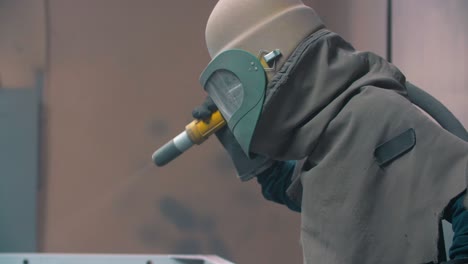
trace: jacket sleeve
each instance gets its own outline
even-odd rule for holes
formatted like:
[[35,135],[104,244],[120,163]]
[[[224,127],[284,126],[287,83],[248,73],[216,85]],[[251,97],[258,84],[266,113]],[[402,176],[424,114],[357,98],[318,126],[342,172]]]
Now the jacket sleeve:
[[294,169],[296,161],[278,161],[272,166],[268,169],[257,176],[257,182],[261,185],[262,191],[263,196],[268,200],[281,204],[286,205],[290,209],[297,212],[301,212],[301,208],[288,197],[286,191],[291,183],[291,179]]

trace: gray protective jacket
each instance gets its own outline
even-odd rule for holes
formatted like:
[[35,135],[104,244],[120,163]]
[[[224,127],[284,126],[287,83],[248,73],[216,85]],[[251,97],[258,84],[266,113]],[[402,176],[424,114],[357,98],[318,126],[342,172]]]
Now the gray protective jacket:
[[444,209],[450,201],[466,189],[468,157],[468,144],[439,127],[408,100],[405,85],[405,78],[398,69],[375,54],[356,51],[338,35],[322,28],[301,43],[268,85],[266,101],[251,144],[251,151],[279,160],[299,160],[288,193],[302,208],[301,239],[305,263],[335,264],[339,263],[374,264],[378,263],[399,264],[418,264],[437,260],[438,224]]

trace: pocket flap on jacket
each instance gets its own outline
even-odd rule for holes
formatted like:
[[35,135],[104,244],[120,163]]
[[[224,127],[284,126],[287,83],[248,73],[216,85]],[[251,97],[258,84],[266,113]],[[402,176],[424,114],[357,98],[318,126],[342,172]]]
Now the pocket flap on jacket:
[[377,147],[374,152],[374,155],[380,167],[382,167],[387,165],[396,159],[400,157],[411,150],[415,146],[416,142],[416,136],[415,132],[413,128],[411,128],[397,136],[386,142]]

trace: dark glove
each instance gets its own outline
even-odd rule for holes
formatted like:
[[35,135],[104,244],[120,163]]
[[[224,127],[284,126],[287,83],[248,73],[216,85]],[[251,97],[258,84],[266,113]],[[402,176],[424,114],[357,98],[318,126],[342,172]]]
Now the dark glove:
[[[226,126],[215,133],[215,135],[229,154],[237,172],[239,178],[243,181],[250,180],[271,167],[274,161],[265,157],[256,154],[252,159],[248,158],[235,138],[228,127]],[[203,104],[195,108],[192,112],[193,117],[200,120],[204,120],[210,117],[212,113],[218,109],[210,97],[207,97]]]
[[266,199],[286,206],[290,209],[296,212],[301,212],[301,206],[297,204],[292,200],[288,197],[287,190],[291,183],[291,179],[296,165],[296,161],[276,161],[272,166],[263,172],[257,175],[257,181],[262,187],[262,194]]
[[211,98],[211,97],[208,96],[202,104],[194,109],[192,112],[192,114],[193,118],[201,120],[205,120],[211,117],[212,113],[218,110],[217,106],[216,105]]

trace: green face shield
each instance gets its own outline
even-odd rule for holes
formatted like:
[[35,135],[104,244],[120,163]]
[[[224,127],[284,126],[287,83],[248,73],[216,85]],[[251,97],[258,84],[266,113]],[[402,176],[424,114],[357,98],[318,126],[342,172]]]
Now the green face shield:
[[250,143],[258,120],[263,106],[264,99],[267,80],[264,68],[258,58],[248,52],[241,50],[229,50],[220,54],[211,61],[200,77],[200,83],[219,109],[236,139],[239,143],[246,155],[250,156]]

